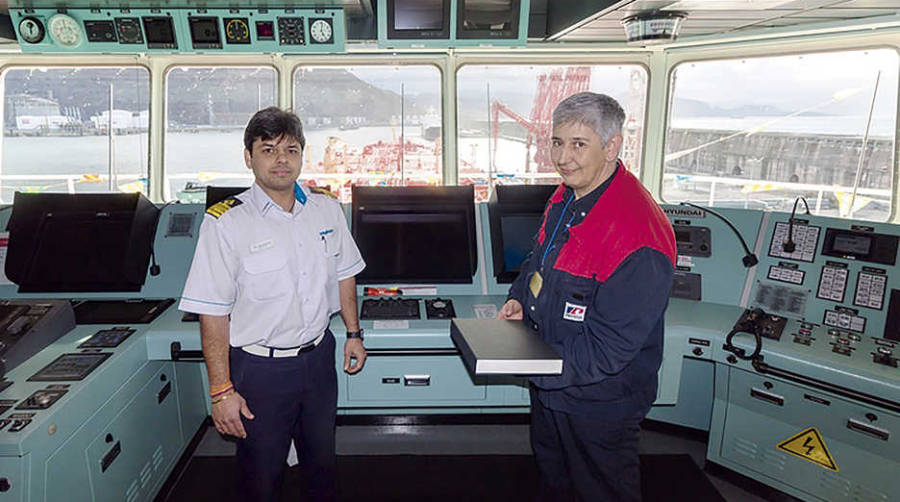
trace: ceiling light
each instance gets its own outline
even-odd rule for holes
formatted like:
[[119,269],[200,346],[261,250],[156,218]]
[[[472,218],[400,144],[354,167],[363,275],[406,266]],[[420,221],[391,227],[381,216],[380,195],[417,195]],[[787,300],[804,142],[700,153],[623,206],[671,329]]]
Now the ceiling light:
[[682,22],[687,16],[687,12],[675,11],[659,11],[655,10],[640,13],[624,18],[622,22],[626,32],[627,44],[649,44],[669,42],[675,40]]

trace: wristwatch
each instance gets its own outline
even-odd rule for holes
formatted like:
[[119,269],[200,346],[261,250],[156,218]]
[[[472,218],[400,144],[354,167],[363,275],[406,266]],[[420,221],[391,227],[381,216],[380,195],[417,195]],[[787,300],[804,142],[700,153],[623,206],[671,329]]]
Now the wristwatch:
[[347,339],[352,339],[356,338],[362,340],[364,339],[364,333],[363,329],[359,329],[358,331],[349,331],[345,334]]

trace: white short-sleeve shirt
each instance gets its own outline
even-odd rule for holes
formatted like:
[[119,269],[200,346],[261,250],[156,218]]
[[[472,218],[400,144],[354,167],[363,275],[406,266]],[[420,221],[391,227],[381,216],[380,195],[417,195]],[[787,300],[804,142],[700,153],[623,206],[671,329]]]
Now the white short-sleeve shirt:
[[235,346],[258,344],[279,348],[295,347],[316,340],[328,326],[330,315],[340,310],[338,281],[354,276],[364,269],[365,264],[350,234],[345,217],[338,202],[329,196],[311,192],[305,187],[296,191],[296,200],[291,212],[283,211],[255,182],[250,189],[235,196],[233,201],[211,207],[204,216],[193,260],[179,306],[180,310],[201,314],[230,315],[230,345]]

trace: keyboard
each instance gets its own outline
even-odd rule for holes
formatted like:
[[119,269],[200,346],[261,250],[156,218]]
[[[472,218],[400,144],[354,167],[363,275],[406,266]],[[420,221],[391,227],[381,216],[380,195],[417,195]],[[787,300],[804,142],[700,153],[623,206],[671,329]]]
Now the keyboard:
[[363,320],[395,320],[418,319],[420,318],[418,299],[391,298],[379,298],[375,299],[365,299],[362,303],[360,318]]

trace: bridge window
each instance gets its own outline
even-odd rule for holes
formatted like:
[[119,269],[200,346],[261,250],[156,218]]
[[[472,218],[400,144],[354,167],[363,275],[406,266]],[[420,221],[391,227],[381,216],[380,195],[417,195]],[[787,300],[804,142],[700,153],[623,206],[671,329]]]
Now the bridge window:
[[413,186],[442,184],[441,107],[441,75],[438,68],[428,65],[406,65],[402,66],[301,66],[294,72],[294,106],[305,127],[307,142],[300,179],[307,183],[328,188],[344,202],[350,201],[351,185]]
[[167,73],[166,94],[167,105],[165,147],[165,200],[177,200],[196,202],[205,200],[206,185],[227,186],[249,186],[253,180],[252,172],[245,166],[243,154],[243,134],[245,126],[253,114],[260,109],[277,104],[277,76],[273,67],[174,67]]
[[0,203],[10,203],[16,191],[85,193],[106,191],[147,192],[149,74],[145,68],[131,68],[14,67],[3,72],[4,115],[3,119],[2,168],[0,175]]
[[669,202],[689,201],[708,205],[791,211],[796,196],[804,196],[814,214],[885,222],[890,217],[897,105],[898,53],[890,48],[784,56],[682,63],[674,70],[671,82],[672,98],[665,148],[663,198]]
[[476,198],[486,200],[493,184],[555,184],[561,182],[550,160],[549,149],[552,111],[562,99],[578,92],[591,91],[610,95],[622,105],[626,113],[623,135],[625,139],[620,157],[630,171],[640,172],[647,76],[645,68],[639,65],[591,65],[569,66],[541,65],[465,65],[457,73],[458,111],[457,119],[458,151],[457,159],[459,184],[476,184]]

